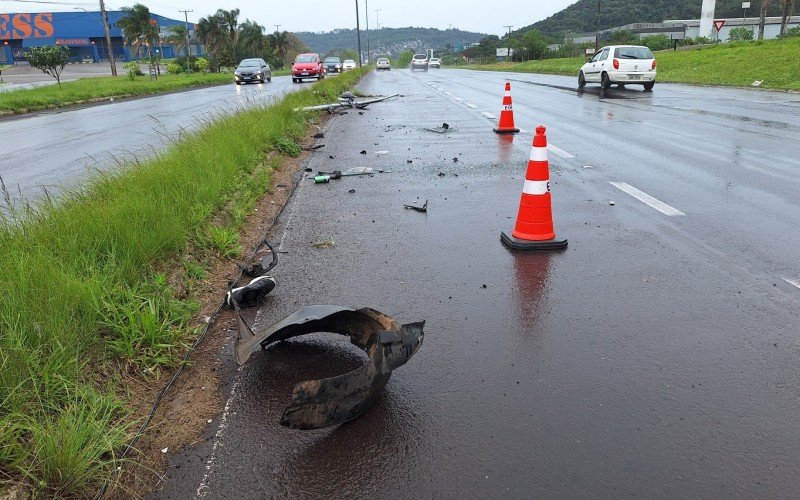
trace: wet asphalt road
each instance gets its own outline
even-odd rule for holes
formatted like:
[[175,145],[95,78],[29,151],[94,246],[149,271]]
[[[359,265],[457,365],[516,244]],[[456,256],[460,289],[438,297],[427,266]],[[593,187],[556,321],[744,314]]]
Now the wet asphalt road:
[[[448,70],[412,74],[397,70],[368,76],[359,87],[372,94],[403,93],[402,97],[332,119],[310,165],[314,170],[366,166],[392,170],[372,177],[351,177],[318,186],[303,178],[273,237],[284,253],[274,273],[279,283],[254,321],[263,328],[305,305],[320,303],[373,307],[406,322],[426,319],[426,340],[417,355],[395,372],[379,402],[360,418],[337,428],[307,432],[284,429],[277,423],[297,381],[341,374],[364,361],[359,352],[335,336],[319,334],[256,353],[237,371],[229,342],[220,353],[228,395],[226,409],[207,429],[207,441],[176,454],[155,498],[354,498],[705,497],[793,497],[800,491],[800,460],[798,338],[800,331],[800,273],[798,244],[800,144],[790,142],[800,126],[796,94],[661,85],[651,94],[636,89],[575,92],[572,79],[511,74],[517,125],[527,131],[509,140],[492,133],[493,120],[481,113],[498,114],[505,74]],[[570,242],[565,252],[522,254],[508,252],[499,242],[499,233],[514,223],[534,125],[548,126],[554,211],[556,233]],[[630,184],[683,214],[677,214],[650,200],[648,206],[610,183]],[[430,201],[427,215],[403,209],[404,203]],[[455,130],[444,136],[423,130],[445,121]],[[312,242],[333,238],[334,248],[316,249]]]
[[0,136],[4,145],[0,161],[0,176],[18,203],[20,199],[34,200],[43,194],[43,187],[53,194],[63,187],[76,187],[95,171],[115,168],[117,161],[150,155],[172,141],[181,130],[192,131],[216,114],[233,112],[244,107],[268,103],[294,88],[289,77],[275,77],[271,83],[239,86],[232,84],[138,99],[126,99],[83,108],[41,112],[17,118],[13,117],[0,120]]

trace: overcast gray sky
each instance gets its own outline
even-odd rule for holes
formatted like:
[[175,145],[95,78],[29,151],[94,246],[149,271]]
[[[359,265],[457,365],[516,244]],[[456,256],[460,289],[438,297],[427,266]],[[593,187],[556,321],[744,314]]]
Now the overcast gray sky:
[[[383,27],[431,27],[446,29],[450,26],[464,30],[500,35],[506,32],[504,25],[513,25],[515,29],[545,18],[571,4],[577,0],[521,0],[502,2],[495,2],[483,0],[358,0],[361,15],[362,29],[365,22],[365,7],[368,2],[370,28],[374,28],[378,19]],[[275,24],[281,24],[280,29],[290,31],[329,31],[336,28],[355,28],[355,0],[140,0],[154,12],[167,17],[183,19],[178,9],[192,9],[189,19],[193,21],[214,12],[219,8],[231,9],[237,8],[241,9],[240,20],[248,18],[266,26],[270,32],[275,30]],[[20,2],[0,0],[0,13],[11,12],[35,12],[72,10],[75,6],[97,11],[99,2],[88,2],[84,0],[48,0]],[[134,5],[135,0],[106,0],[106,8],[111,9]]]

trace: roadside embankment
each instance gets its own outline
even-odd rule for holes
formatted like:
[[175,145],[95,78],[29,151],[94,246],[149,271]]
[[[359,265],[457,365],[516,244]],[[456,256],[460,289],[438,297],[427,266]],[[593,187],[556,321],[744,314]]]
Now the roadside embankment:
[[274,170],[300,153],[299,141],[305,136],[316,114],[293,112],[295,108],[327,102],[354,85],[362,75],[355,70],[287,95],[278,103],[216,118],[149,159],[129,163],[108,174],[99,174],[81,188],[33,207],[0,209],[0,288],[5,290],[0,303],[0,472],[35,496],[90,497],[104,481],[115,482],[120,453],[144,415],[133,410],[136,385],[163,386],[165,375],[174,370],[205,322],[197,317],[199,292],[212,262],[236,260],[244,251],[238,234],[247,216],[268,191]]
[[[689,50],[655,52],[658,65],[657,81],[664,82],[745,87],[756,81],[761,81],[761,88],[800,91],[800,65],[797,58],[800,53],[800,38],[756,42],[742,42],[700,47]],[[585,59],[581,57],[571,58],[548,59],[515,63],[500,63],[465,66],[469,69],[554,74],[576,77]]]

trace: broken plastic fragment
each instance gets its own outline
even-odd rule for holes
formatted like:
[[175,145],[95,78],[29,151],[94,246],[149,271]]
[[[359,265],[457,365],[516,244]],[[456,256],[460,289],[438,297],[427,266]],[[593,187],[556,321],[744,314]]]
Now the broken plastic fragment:
[[264,349],[273,343],[314,332],[330,332],[348,336],[353,344],[363,350],[370,359],[365,365],[345,374],[325,379],[302,381],[294,387],[291,404],[286,408],[281,419],[281,425],[298,429],[317,429],[343,423],[358,417],[376,401],[391,376],[391,371],[406,363],[418,350],[424,339],[423,322],[401,325],[391,317],[370,308],[354,309],[330,305],[315,305],[305,307],[261,332],[255,333],[239,315],[238,337],[235,349],[236,361],[242,366],[250,357],[256,345],[260,345]]

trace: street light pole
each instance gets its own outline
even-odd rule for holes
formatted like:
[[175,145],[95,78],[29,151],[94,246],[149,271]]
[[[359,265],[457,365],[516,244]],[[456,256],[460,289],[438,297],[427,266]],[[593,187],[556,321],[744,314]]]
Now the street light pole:
[[375,9],[376,15],[376,22],[378,33],[378,50],[380,50],[381,46],[381,28],[379,20],[379,12],[384,9]]
[[371,61],[371,55],[370,38],[369,19],[369,15],[368,0],[365,0],[366,25],[367,37],[367,60],[369,64]]
[[358,62],[359,68],[362,68],[362,57],[360,32],[359,9],[358,4],[358,0],[355,0],[356,14],[356,18],[357,40],[357,44],[358,56],[359,60]]
[[601,0],[598,0],[597,5],[596,31],[595,46],[595,54],[599,49],[599,30],[600,22],[601,4]]
[[110,32],[108,22],[107,13],[105,7],[104,0],[99,0],[99,4],[101,13],[101,20],[103,24],[104,28],[106,43],[108,48],[109,60],[111,68],[112,76],[117,76],[117,72],[113,47],[111,44]]

